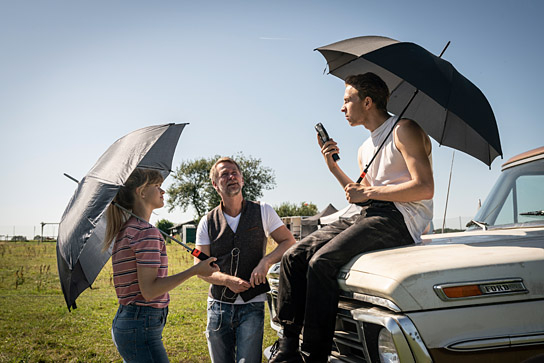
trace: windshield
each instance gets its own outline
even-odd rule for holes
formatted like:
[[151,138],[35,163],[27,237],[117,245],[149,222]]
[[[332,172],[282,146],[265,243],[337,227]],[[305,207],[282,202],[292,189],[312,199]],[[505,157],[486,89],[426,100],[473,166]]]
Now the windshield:
[[[473,219],[490,227],[495,226],[503,226],[525,224],[537,224],[544,225],[544,159],[541,159],[504,170],[491,191],[484,204]],[[478,228],[480,227],[474,226],[470,228]]]

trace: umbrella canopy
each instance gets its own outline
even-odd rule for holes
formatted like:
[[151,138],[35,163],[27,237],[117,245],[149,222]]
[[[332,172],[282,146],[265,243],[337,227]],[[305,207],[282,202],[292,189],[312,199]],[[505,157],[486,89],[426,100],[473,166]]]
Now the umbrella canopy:
[[92,284],[104,265],[111,256],[111,249],[105,252],[101,251],[106,228],[105,212],[120,188],[137,167],[159,170],[164,178],[170,173],[173,156],[180,136],[186,124],[166,124],[139,129],[117,140],[100,158],[89,172],[80,182],[63,215],[59,226],[57,244],[57,261],[61,286],[68,308],[76,308],[75,300],[83,291]]
[[[485,96],[475,85],[462,75],[447,61],[432,54],[418,45],[378,36],[363,36],[340,41],[317,49],[326,59],[330,73],[342,79],[352,75],[373,72],[382,78],[388,86],[391,93],[387,109],[398,116],[409,103],[410,105],[402,116],[414,120],[432,137],[441,145],[445,145],[469,154],[490,166],[493,160],[502,153],[498,130],[494,114]],[[418,89],[415,99],[409,102]]]

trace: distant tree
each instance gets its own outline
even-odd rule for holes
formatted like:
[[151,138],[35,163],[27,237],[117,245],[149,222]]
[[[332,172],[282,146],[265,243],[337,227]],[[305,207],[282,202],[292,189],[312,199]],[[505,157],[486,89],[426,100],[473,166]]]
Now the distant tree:
[[171,229],[174,225],[174,223],[166,219],[161,219],[156,223],[156,227],[164,232],[168,234],[170,233],[170,227]]
[[19,236],[14,236],[11,238],[11,242],[26,242],[28,241],[26,237],[25,236],[17,235]]
[[[172,175],[174,181],[167,191],[168,197],[168,206],[170,211],[177,207],[185,211],[191,206],[196,212],[195,220],[199,220],[203,216],[209,211],[219,205],[221,199],[213,187],[209,178],[209,173],[212,166],[221,156],[217,155],[210,158],[203,158],[192,160],[182,162]],[[239,165],[242,170],[244,181],[244,187],[242,191],[244,198],[248,200],[258,200],[263,194],[263,190],[271,190],[275,185],[275,176],[273,170],[262,165],[260,160],[250,156],[246,158],[243,154],[239,153],[232,157]]]
[[318,213],[318,209],[316,205],[312,203],[301,202],[298,206],[293,203],[285,202],[278,206],[273,207],[277,213],[280,217],[297,216],[312,216]]

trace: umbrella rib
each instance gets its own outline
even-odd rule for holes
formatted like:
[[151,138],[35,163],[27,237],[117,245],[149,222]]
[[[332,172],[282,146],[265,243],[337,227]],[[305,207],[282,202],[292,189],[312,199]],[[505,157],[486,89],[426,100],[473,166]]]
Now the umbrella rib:
[[[448,117],[445,117],[444,123],[442,129],[442,131],[441,136],[439,141],[438,139],[439,144],[442,145],[444,140],[446,127],[448,123]],[[446,115],[449,112],[446,108]]]
[[[329,74],[333,74],[333,72],[359,59],[360,58],[365,58],[361,56],[360,56],[352,59],[347,62],[340,65],[331,70],[329,67]],[[337,57],[340,58],[340,56]],[[327,63],[329,63],[328,61]]]

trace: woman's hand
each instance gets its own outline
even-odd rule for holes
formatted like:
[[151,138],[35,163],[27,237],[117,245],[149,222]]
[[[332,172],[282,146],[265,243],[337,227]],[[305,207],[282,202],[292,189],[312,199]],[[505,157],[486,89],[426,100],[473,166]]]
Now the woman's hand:
[[220,270],[218,265],[214,263],[217,259],[216,257],[212,257],[200,262],[194,266],[196,274],[197,275],[206,277],[209,276],[215,272],[217,272]]

